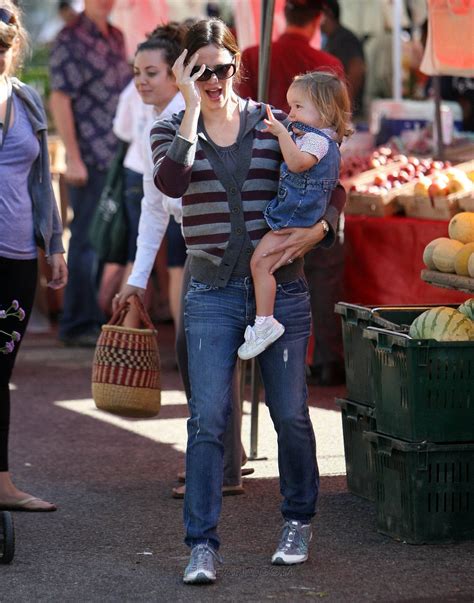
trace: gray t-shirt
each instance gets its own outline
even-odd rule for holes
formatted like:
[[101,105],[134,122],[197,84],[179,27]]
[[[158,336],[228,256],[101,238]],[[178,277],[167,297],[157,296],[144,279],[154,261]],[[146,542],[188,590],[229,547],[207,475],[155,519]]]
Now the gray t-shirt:
[[[240,158],[240,144],[245,130],[247,113],[243,108],[241,102],[240,111],[240,127],[236,142],[231,145],[226,147],[222,147],[210,141],[212,146],[217,152],[229,176],[232,177],[237,171],[238,163]],[[254,248],[248,234],[246,232],[238,259],[232,273],[232,277],[239,277],[248,276],[248,257],[252,255]],[[213,157],[209,157],[209,161],[213,161]],[[243,212],[243,207],[240,208]]]
[[0,155],[0,257],[12,259],[33,259],[37,257],[37,248],[34,235],[32,200],[28,188],[28,179],[31,168],[39,153],[40,147],[21,100],[14,93],[13,98],[14,113]]

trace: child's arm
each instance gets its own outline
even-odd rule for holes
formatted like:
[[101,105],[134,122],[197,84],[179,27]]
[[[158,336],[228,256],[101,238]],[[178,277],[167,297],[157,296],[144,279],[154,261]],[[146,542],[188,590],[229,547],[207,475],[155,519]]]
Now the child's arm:
[[309,169],[318,162],[318,158],[309,153],[299,150],[286,127],[274,117],[269,106],[267,104],[267,113],[268,119],[263,120],[267,126],[266,133],[267,131],[278,137],[280,146],[284,159],[287,164],[290,171],[297,173],[305,171]]

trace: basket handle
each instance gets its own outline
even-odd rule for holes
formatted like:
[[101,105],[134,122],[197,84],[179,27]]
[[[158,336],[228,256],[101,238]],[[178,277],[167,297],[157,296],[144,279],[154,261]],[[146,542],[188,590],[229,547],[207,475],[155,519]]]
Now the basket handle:
[[155,328],[141,300],[137,294],[133,294],[122,303],[112,315],[107,324],[113,326],[121,326],[131,306],[135,308],[139,315],[142,322],[145,327],[155,331]]

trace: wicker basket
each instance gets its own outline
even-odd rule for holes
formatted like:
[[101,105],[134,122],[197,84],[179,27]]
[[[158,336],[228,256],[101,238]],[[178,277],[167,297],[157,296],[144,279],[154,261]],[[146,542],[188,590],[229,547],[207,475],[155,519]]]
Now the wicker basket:
[[[149,418],[157,415],[160,409],[161,398],[160,377],[160,359],[156,331],[138,296],[132,296],[129,300],[120,306],[107,324],[102,326],[102,331],[97,343],[93,362],[92,379],[92,395],[98,409],[122,416],[133,418]],[[121,326],[131,306],[137,310],[144,328],[132,328]]]

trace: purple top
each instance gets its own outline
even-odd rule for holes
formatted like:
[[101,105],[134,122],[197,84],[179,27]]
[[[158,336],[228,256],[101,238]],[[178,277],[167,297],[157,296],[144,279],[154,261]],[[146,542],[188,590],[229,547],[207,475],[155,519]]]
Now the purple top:
[[28,179],[31,168],[39,153],[40,147],[22,103],[14,93],[13,98],[13,116],[0,156],[0,257],[12,259],[34,259],[37,255],[37,249],[34,236],[32,200],[28,188]]
[[63,92],[71,98],[77,137],[82,158],[86,164],[101,169],[107,168],[116,150],[117,140],[113,132],[113,121],[120,93],[131,78],[131,72],[126,59],[124,38],[120,30],[110,25],[109,32],[106,37],[85,14],[81,13],[72,24],[63,28],[57,36],[50,56],[51,89]]

